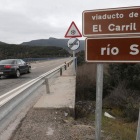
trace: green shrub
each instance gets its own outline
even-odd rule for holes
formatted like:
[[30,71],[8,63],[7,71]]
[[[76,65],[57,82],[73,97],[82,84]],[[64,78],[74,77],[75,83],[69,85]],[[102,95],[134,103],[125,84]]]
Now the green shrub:
[[80,66],[84,64],[85,62],[85,51],[81,51],[76,54],[77,60],[77,65]]
[[115,63],[117,64],[109,64],[108,70],[108,74],[105,78],[107,79],[105,79],[107,83],[105,84],[107,84],[109,89],[114,89],[112,88],[117,87],[120,81],[127,81],[127,83],[128,87],[132,90],[140,90],[140,64],[136,63],[131,63],[133,64],[128,63],[127,65],[127,63],[123,63],[119,64]]
[[[120,82],[118,86],[112,90],[110,94],[106,97],[104,101],[108,103],[107,104],[113,108],[117,108],[122,111],[121,112],[119,116],[124,117],[126,121],[130,122],[135,121],[138,119],[139,107],[140,98],[139,93],[138,91],[132,90],[128,88],[127,82],[123,81],[124,82]],[[115,113],[114,115],[116,115]]]

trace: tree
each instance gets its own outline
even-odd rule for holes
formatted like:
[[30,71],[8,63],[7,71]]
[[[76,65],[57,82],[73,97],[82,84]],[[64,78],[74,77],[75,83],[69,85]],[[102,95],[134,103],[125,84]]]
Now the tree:
[[140,90],[140,64],[136,63],[123,63],[119,64],[115,63],[117,64],[109,64],[108,71],[108,75],[105,77],[107,78],[106,81],[107,82],[109,87],[112,88],[117,87],[120,81],[127,81],[128,88],[135,90]]

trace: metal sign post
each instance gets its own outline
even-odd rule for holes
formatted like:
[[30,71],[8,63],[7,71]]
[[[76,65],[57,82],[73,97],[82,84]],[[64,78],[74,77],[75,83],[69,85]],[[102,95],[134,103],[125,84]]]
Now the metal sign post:
[[73,75],[76,75],[76,71],[75,64],[75,51],[73,51]]
[[102,111],[102,100],[103,84],[103,64],[101,63],[97,63],[97,72],[96,87],[96,104],[95,119],[95,136],[96,140],[100,140],[101,134],[101,127]]
[[137,130],[137,136],[136,140],[140,140],[140,109],[139,112],[139,117]]

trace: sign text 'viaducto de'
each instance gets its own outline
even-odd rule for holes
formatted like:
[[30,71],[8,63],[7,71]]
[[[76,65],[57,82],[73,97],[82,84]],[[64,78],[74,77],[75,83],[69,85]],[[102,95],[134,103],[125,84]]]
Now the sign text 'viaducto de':
[[83,12],[83,36],[87,37],[108,36],[118,36],[131,35],[131,36],[135,35],[140,36],[140,7],[128,7],[124,8],[120,8],[96,10],[88,10]]

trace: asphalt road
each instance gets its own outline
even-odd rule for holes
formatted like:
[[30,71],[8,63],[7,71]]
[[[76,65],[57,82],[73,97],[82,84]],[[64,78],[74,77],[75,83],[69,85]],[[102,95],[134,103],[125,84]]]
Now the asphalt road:
[[4,94],[21,85],[41,75],[47,72],[60,65],[69,60],[71,59],[69,58],[65,58],[67,59],[60,59],[48,61],[39,62],[31,64],[32,68],[32,72],[28,74],[22,74],[20,78],[8,77],[2,77],[0,80],[0,96]]

